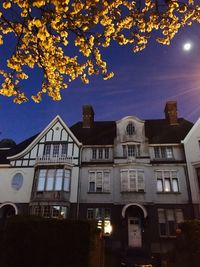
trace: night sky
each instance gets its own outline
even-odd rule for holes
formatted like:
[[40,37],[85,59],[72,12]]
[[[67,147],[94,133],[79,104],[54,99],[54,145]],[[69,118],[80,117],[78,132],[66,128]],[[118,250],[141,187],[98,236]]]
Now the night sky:
[[[132,52],[131,46],[121,46],[113,45],[105,51],[103,59],[107,60],[110,71],[115,71],[115,77],[105,82],[101,77],[92,77],[90,82],[87,86],[78,80],[70,84],[69,88],[62,91],[62,100],[56,102],[45,96],[43,100],[40,104],[36,104],[31,100],[27,103],[19,105],[13,103],[11,98],[0,96],[0,130],[1,134],[0,139],[7,138],[11,138],[18,143],[44,129],[47,125],[56,115],[60,115],[69,127],[82,119],[82,106],[85,104],[91,104],[94,108],[96,120],[118,120],[125,116],[132,115],[145,119],[163,118],[165,103],[169,100],[176,100],[178,104],[178,116],[194,122],[200,117],[200,25],[197,24],[191,27],[184,27],[173,40],[170,46],[164,46],[159,44],[152,38],[147,48],[141,52],[136,54]],[[34,71],[24,85],[25,91],[34,92],[34,88],[38,89],[41,83],[39,72]],[[13,45],[12,41],[8,38],[6,48],[0,47],[0,69],[4,63],[4,58],[9,52],[9,48]],[[193,44],[191,51],[183,51],[182,46],[189,41]]]

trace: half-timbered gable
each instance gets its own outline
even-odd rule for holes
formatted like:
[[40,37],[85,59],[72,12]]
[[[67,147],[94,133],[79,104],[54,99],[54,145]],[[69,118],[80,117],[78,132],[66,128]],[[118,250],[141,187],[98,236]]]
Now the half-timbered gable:
[[[6,154],[5,160],[8,168],[1,172],[3,176],[1,182],[4,186],[5,192],[9,192],[6,202],[21,204],[23,202],[29,204],[31,213],[41,215],[47,217],[66,217],[69,212],[76,213],[70,210],[70,204],[73,203],[72,206],[77,202],[78,183],[79,175],[79,156],[81,144],[60,117],[56,116],[54,120],[40,133],[28,139],[11,149]],[[16,183],[16,179],[20,180],[20,176],[23,181],[21,187],[17,190],[13,188],[12,183]],[[12,181],[17,174],[17,177],[14,182]],[[2,200],[5,202],[5,195]]]

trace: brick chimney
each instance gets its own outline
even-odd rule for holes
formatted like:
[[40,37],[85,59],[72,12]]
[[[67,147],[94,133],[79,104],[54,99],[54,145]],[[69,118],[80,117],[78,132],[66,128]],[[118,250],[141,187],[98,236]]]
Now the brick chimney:
[[169,124],[172,125],[176,125],[178,124],[177,109],[177,102],[175,101],[168,101],[166,104],[164,112],[165,112],[165,117]]
[[94,114],[93,107],[90,105],[84,105],[83,108],[83,114],[82,112],[83,120],[83,128],[90,128],[92,125],[94,121]]

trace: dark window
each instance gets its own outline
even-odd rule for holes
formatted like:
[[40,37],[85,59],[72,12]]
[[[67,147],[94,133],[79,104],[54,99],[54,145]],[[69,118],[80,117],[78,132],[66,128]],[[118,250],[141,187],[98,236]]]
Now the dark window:
[[126,128],[126,131],[128,135],[133,135],[135,131],[134,124],[133,123],[129,123]]
[[196,171],[198,183],[199,189],[200,191],[200,168],[197,168]]

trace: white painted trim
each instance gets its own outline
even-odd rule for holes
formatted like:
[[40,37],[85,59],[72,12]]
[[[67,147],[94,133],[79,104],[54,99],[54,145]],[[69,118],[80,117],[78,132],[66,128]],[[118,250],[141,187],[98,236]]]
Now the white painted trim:
[[128,204],[127,204],[123,207],[122,212],[122,217],[125,218],[125,213],[127,208],[131,206],[137,206],[142,209],[144,216],[145,219],[147,216],[147,212],[145,208],[145,207],[140,204],[136,203],[130,203]]
[[149,144],[149,147],[158,147],[158,146],[160,147],[163,146],[161,147],[166,146],[179,146],[182,144],[180,143],[169,143],[165,144],[161,143],[163,144]]
[[47,126],[31,143],[28,147],[24,148],[26,149],[17,154],[9,157],[7,157],[7,159],[12,160],[14,160],[25,155],[27,153],[36,145],[51,128],[56,122],[60,122],[68,133],[69,133],[73,140],[79,147],[82,146],[82,142],[81,144],[71,131],[60,117],[58,114]]
[[199,126],[200,128],[200,118],[199,118],[190,130],[184,139],[185,140],[183,140],[180,142],[184,144],[188,142],[193,133],[193,131],[194,133]]
[[121,120],[116,121],[117,124],[120,123],[120,122],[125,120],[136,121],[143,123],[146,121],[142,120],[135,116],[127,116],[120,119]]
[[0,209],[7,205],[8,205],[12,206],[15,210],[15,215],[18,215],[18,209],[16,205],[14,203],[10,202],[5,202],[1,204],[0,205]]

